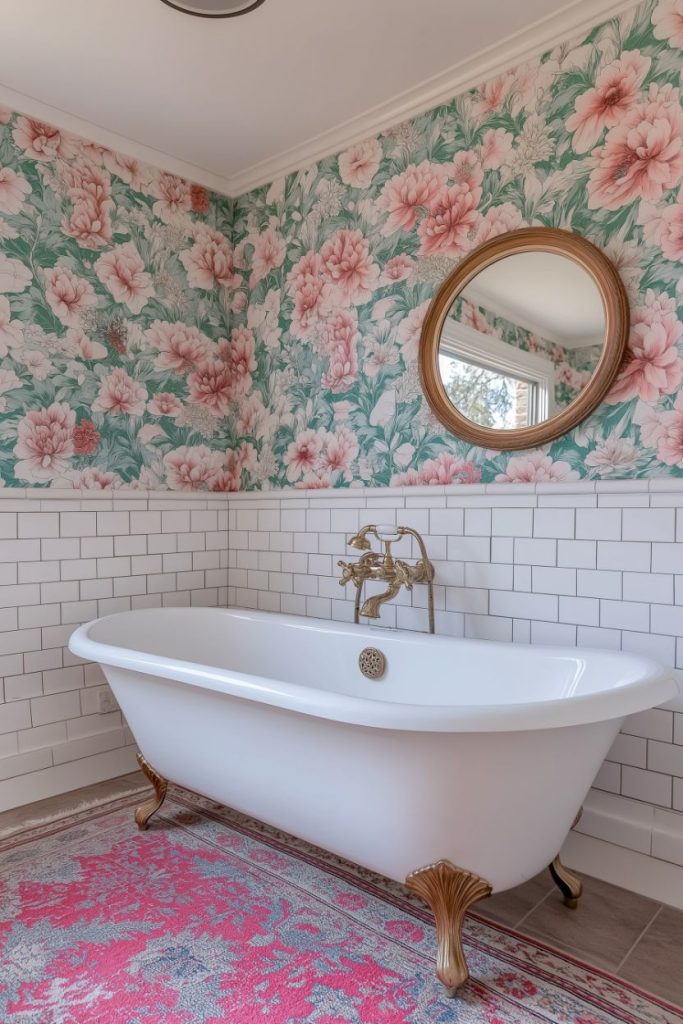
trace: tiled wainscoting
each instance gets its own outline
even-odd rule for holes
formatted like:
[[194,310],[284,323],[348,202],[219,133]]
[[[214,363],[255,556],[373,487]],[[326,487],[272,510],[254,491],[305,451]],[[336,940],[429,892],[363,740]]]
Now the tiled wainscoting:
[[[436,569],[436,632],[495,640],[625,649],[654,657],[666,664],[683,670],[683,482],[667,480],[602,483],[511,485],[246,493],[229,497],[229,604],[349,621],[353,614],[353,588],[341,589],[337,559],[359,557],[347,547],[347,538],[364,523],[400,523],[422,532]],[[670,705],[630,717],[599,774],[576,834],[570,837],[568,848],[577,867],[683,907],[683,697]],[[418,587],[382,608],[381,625],[426,629],[426,588]],[[408,539],[395,546],[396,554],[417,556]]]
[[135,766],[133,741],[98,667],[72,656],[66,645],[75,626],[99,615],[135,608],[165,605],[225,605],[227,594],[227,507],[225,495],[59,491],[4,491],[0,500],[0,811],[131,771]]

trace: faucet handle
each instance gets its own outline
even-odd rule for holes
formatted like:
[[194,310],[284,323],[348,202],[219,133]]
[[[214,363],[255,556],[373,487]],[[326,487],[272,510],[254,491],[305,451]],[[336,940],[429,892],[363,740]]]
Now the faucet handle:
[[337,564],[343,570],[342,575],[339,581],[339,586],[344,586],[349,582],[353,581],[355,583],[357,582],[355,576],[354,567],[353,563],[349,563],[343,560],[339,560]]

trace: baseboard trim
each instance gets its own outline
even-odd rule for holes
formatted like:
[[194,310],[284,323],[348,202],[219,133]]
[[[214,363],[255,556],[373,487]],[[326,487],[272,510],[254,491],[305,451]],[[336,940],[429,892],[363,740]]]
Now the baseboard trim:
[[135,744],[97,754],[9,779],[0,783],[0,812],[13,809],[77,789],[133,772],[137,770],[136,753],[137,749]]
[[571,832],[562,848],[561,855],[564,863],[570,868],[679,909],[683,909],[683,867],[576,832]]

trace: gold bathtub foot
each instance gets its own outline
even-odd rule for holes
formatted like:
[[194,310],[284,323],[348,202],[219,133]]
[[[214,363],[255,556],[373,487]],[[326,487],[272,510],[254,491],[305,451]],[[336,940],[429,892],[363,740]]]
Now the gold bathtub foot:
[[139,766],[154,787],[155,795],[136,808],[134,817],[139,829],[145,830],[152,815],[158,811],[165,799],[168,786],[168,782],[154,770],[141,753],[137,753],[137,759]]
[[452,997],[468,978],[469,974],[462,944],[462,927],[465,914],[469,907],[479,900],[490,895],[492,888],[490,884],[475,874],[455,866],[448,861],[443,860],[410,873],[405,882],[408,889],[422,897],[430,907],[435,917],[437,940],[437,976],[444,986],[447,995]]
[[579,899],[582,895],[583,887],[581,880],[563,865],[559,854],[548,867],[553,880],[562,893],[565,905],[569,908],[576,909]]

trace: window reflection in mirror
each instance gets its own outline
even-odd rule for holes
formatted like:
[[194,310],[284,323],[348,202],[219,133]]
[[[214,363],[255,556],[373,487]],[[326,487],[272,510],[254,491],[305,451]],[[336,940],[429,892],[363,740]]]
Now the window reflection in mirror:
[[481,425],[499,429],[513,429],[538,423],[539,387],[538,382],[498,372],[485,366],[459,358],[441,349],[439,356],[440,371],[448,396],[455,406],[469,419]]
[[601,356],[605,327],[604,311],[599,290],[588,272],[569,258],[551,253],[529,252],[511,255],[487,267],[472,279],[453,302],[442,329],[439,348],[439,368],[443,385],[453,406],[475,424],[496,429],[512,430],[542,423],[573,402],[589,382]]

